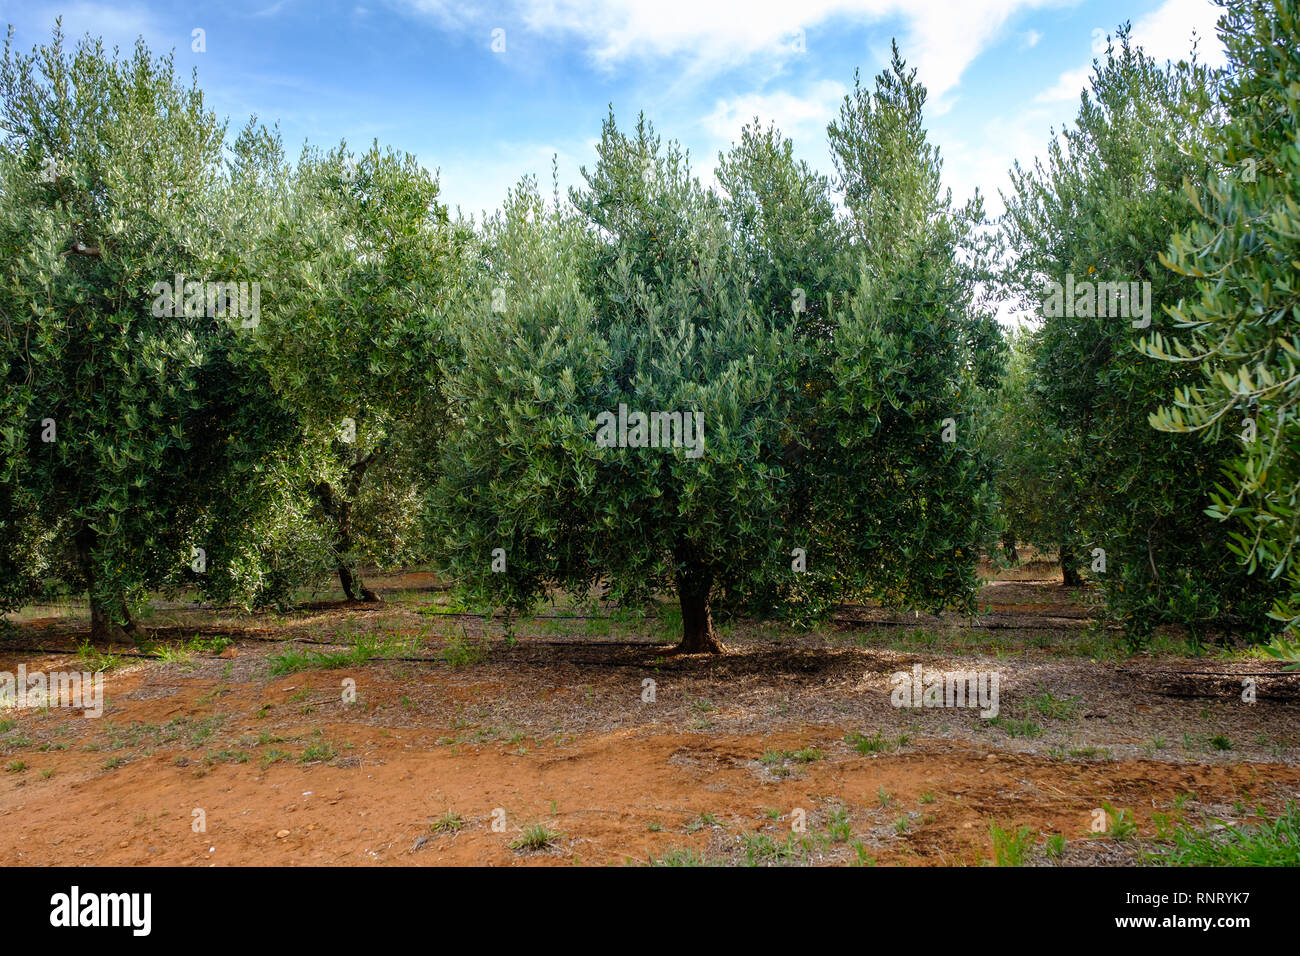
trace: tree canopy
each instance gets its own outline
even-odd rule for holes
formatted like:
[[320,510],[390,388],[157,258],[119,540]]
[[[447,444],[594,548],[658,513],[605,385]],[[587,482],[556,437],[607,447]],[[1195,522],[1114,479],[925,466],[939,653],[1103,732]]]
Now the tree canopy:
[[[308,147],[288,161],[277,130],[251,119],[235,131],[206,106],[201,89],[140,42],[124,56],[87,37],[69,50],[61,31],[27,55],[6,42],[0,80],[0,604],[9,611],[56,587],[89,595],[94,638],[117,636],[153,591],[184,587],[246,606],[291,602],[297,588],[336,575],[347,600],[375,600],[362,569],[424,563],[486,602],[523,611],[559,587],[582,599],[641,604],[672,592],[681,615],[683,652],[722,650],[715,619],[746,612],[815,623],[846,602],[974,612],[980,557],[1024,541],[1059,552],[1067,587],[1096,583],[1134,648],[1164,626],[1204,639],[1266,640],[1300,620],[1300,470],[1296,119],[1300,85],[1296,0],[1227,0],[1220,28],[1231,65],[1154,61],[1122,26],[1094,65],[1075,118],[1032,164],[1014,166],[1003,218],[988,222],[981,196],[954,202],[925,124],[926,90],[897,50],[870,84],[857,77],[826,132],[833,170],[814,170],[782,131],[755,118],[717,158],[706,186],[686,150],[641,115],[630,127],[607,115],[591,163],[566,195],[526,175],[482,223],[449,214],[437,175],[399,148]],[[994,315],[1008,301],[1028,315],[1024,333],[1004,333]]]

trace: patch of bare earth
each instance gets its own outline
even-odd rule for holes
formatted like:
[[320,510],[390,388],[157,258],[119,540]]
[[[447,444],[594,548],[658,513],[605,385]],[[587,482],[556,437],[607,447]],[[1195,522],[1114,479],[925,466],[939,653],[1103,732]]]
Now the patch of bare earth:
[[[389,601],[377,606],[321,604],[285,614],[248,614],[175,605],[150,622],[161,644],[222,636],[234,642],[219,655],[201,648],[179,663],[132,656],[107,676],[105,716],[89,720],[63,709],[0,712],[0,864],[599,864],[687,858],[715,862],[975,865],[992,857],[990,825],[1065,836],[1064,863],[1128,863],[1179,819],[1245,821],[1300,797],[1300,679],[1258,660],[1178,657],[1091,658],[1079,649],[1089,638],[1087,606],[1051,580],[1002,580],[985,589],[978,619],[929,618],[858,607],[821,632],[796,633],[768,624],[736,625],[723,658],[671,656],[656,620],[617,621],[564,608],[511,627],[440,606],[436,581],[387,579]],[[895,708],[889,677],[918,664],[926,671],[998,671],[1000,716],[991,722],[971,708]],[[74,650],[85,630],[65,619],[27,621],[0,637],[0,671],[82,669]],[[289,651],[344,652],[362,636],[392,640],[388,658],[273,675],[272,659]],[[1128,841],[1092,831],[1102,804],[1126,811],[1138,828]],[[510,847],[531,824],[544,824],[552,843],[536,852]],[[1242,701],[1243,680],[1254,681],[1255,703]],[[1040,836],[1031,861],[1048,862]]]

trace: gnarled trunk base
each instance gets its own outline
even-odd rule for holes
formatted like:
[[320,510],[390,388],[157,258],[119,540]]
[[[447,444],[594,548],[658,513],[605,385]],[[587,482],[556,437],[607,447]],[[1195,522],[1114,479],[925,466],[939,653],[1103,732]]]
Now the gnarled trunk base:
[[1059,554],[1059,559],[1063,576],[1063,587],[1081,587],[1084,583],[1083,579],[1079,572],[1077,556],[1073,548],[1061,547]]
[[[123,641],[137,636],[137,628],[126,610],[124,603],[116,609],[107,608],[91,596],[89,599],[91,615],[91,631],[90,638],[92,643],[110,643]],[[126,623],[120,623],[123,618]]]
[[94,553],[97,543],[97,534],[88,522],[76,531],[74,538],[74,545],[86,592],[90,610],[91,642],[103,644],[123,641],[130,637],[138,637],[136,626],[132,619],[124,596],[120,595],[108,602],[96,597],[96,579]]
[[683,636],[681,643],[674,649],[676,653],[699,653],[720,654],[726,651],[725,645],[720,641],[713,627],[709,602],[713,575],[698,570],[688,571],[678,575],[678,592],[682,616]]
[[341,563],[336,567],[341,587],[347,600],[351,602],[379,603],[380,599],[376,593],[364,585],[361,579],[359,571],[355,571]]

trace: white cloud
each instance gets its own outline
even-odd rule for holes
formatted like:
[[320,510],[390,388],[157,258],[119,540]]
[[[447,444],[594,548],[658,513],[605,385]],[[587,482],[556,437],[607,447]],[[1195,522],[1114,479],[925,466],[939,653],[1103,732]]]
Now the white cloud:
[[[776,64],[802,54],[794,39],[820,28],[833,29],[835,22],[874,23],[896,18],[905,25],[899,43],[907,60],[916,67],[940,113],[947,105],[942,98],[956,87],[967,66],[998,37],[1011,17],[1022,10],[1058,4],[1063,0],[966,0],[960,3],[918,2],[911,0],[739,0],[657,0],[512,0],[512,10],[487,13],[475,7],[454,6],[444,0],[391,0],[412,13],[426,17],[442,28],[473,32],[521,21],[533,34],[576,37],[594,66],[612,70],[628,62],[680,57],[689,60],[692,72],[711,74],[767,57]],[[815,56],[815,38],[807,38],[807,56]]]
[[273,17],[277,16],[289,0],[277,0],[270,5],[251,14],[253,17],[260,18]]
[[[62,18],[63,33],[70,48],[87,34],[102,39],[107,51],[116,46],[124,54],[132,48],[140,35],[155,55],[175,48],[188,50],[191,42],[190,27],[186,26],[183,32],[167,31],[151,12],[139,3],[111,4],[83,1],[61,5],[56,14]],[[16,21],[24,33],[34,37],[34,41],[43,44],[49,41],[56,13],[41,11],[29,4],[5,14],[12,22]]]
[[1133,26],[1133,37],[1146,53],[1159,61],[1187,59],[1191,52],[1194,32],[1199,39],[1198,54],[1201,60],[1211,66],[1223,66],[1226,62],[1225,51],[1214,29],[1221,10],[1212,0],[1167,0],[1161,7],[1137,21]]
[[951,107],[950,91],[955,90],[966,68],[980,52],[997,38],[1008,19],[1021,8],[1041,6],[1041,1],[991,0],[957,4],[917,3],[904,1],[897,11],[909,20],[912,30],[904,46],[904,52],[916,67],[929,92],[933,113],[939,116]]
[[1041,34],[1036,30],[1030,29],[1021,36],[1021,49],[1026,49],[1035,47],[1041,38]]
[[436,163],[421,156],[421,162],[431,170],[437,169],[440,185],[440,200],[454,211],[458,205],[462,214],[481,220],[484,212],[491,213],[500,208],[508,191],[526,175],[535,175],[542,196],[549,201],[552,195],[552,159],[556,159],[561,199],[566,197],[568,188],[581,182],[579,168],[583,161],[578,156],[594,156],[594,144],[585,141],[567,146],[559,146],[547,143],[503,143],[493,150],[439,158]]
[[[1225,50],[1214,29],[1221,9],[1211,0],[1167,0],[1163,5],[1133,24],[1131,36],[1135,44],[1158,62],[1189,59],[1194,39],[1198,41],[1197,50],[1200,61],[1215,68],[1226,64]],[[1087,84],[1093,68],[1090,63],[1061,73],[1056,84],[1035,96],[1035,102],[1048,103],[1076,99]],[[1107,34],[1113,36],[1114,31],[1095,28],[1090,32],[1093,53],[1104,54]]]
[[1078,99],[1081,93],[1088,84],[1089,78],[1092,72],[1091,63],[1062,73],[1056,83],[1051,87],[1037,94],[1033,100],[1037,103],[1051,103]]
[[842,83],[827,80],[814,85],[802,96],[784,92],[743,94],[732,99],[718,100],[713,111],[702,120],[705,129],[717,140],[728,142],[736,140],[742,127],[757,117],[763,126],[774,123],[784,135],[798,142],[824,138],[826,125],[836,114],[848,90]]
[[702,117],[698,124],[704,135],[699,142],[705,147],[698,155],[702,161],[693,164],[693,172],[707,188],[718,188],[715,165],[718,153],[727,151],[731,145],[739,140],[742,128],[757,119],[761,128],[774,124],[782,135],[793,140],[797,157],[807,160],[815,168],[823,172],[830,171],[831,163],[826,137],[826,126],[836,115],[848,89],[839,82],[827,80],[813,84],[801,95],[780,91],[768,93],[747,93],[728,99],[717,100],[713,111]]
[[501,16],[489,16],[487,12],[477,5],[446,0],[388,0],[391,4],[410,13],[432,21],[445,30],[469,31],[470,29],[481,28],[483,24],[500,25]]
[[994,219],[1006,210],[998,192],[1011,190],[1009,172],[1014,162],[1019,160],[1023,167],[1032,167],[1035,157],[1046,154],[1049,139],[1048,130],[1059,118],[1051,108],[1030,108],[1021,110],[1011,117],[993,117],[973,131],[974,136],[950,137],[940,144],[944,161],[943,174],[944,185],[952,188],[955,202],[960,203],[971,197],[977,187],[983,196],[985,213]]

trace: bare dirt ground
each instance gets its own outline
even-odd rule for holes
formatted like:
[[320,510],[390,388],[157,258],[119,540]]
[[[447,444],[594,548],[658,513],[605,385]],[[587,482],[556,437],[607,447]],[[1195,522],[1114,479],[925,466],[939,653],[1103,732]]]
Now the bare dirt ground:
[[[853,608],[819,631],[799,632],[765,622],[730,625],[725,658],[671,656],[673,618],[558,606],[510,627],[455,607],[429,574],[374,577],[381,606],[319,601],[286,613],[243,613],[164,601],[146,622],[155,643],[111,649],[104,716],[92,720],[66,708],[0,710],[0,860],[1,864],[391,864],[565,865],[651,862],[978,865],[993,858],[991,828],[1029,827],[1036,838],[1027,862],[1093,865],[1140,861],[1181,821],[1206,827],[1257,820],[1300,798],[1300,676],[1283,674],[1278,663],[1237,654],[1125,656],[1113,636],[1091,625],[1087,595],[1061,587],[1048,565],[1028,565],[987,584],[976,621]],[[0,636],[0,672],[90,670],[99,664],[75,652],[87,629],[76,617],[29,614]],[[891,704],[891,675],[920,663],[925,671],[997,671],[1001,712],[991,721],[970,708],[897,708]],[[1254,681],[1255,703],[1242,700],[1243,680]],[[1065,837],[1060,854],[1048,851],[1051,834]]]

